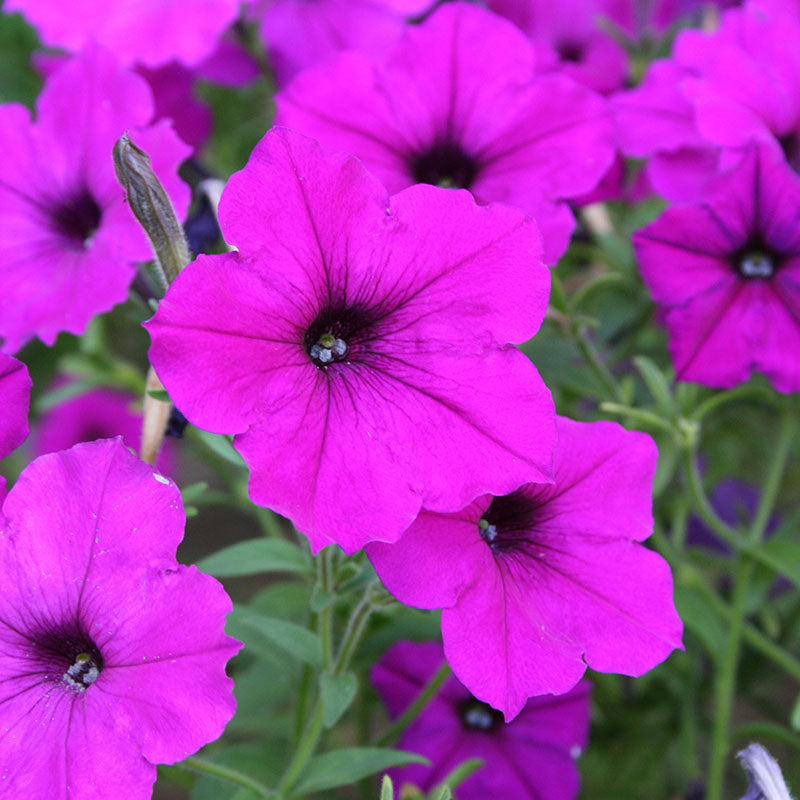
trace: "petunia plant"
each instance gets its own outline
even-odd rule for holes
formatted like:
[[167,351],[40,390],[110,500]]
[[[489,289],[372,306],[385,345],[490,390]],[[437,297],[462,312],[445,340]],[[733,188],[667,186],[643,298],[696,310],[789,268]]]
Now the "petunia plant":
[[797,139],[800,12],[794,2],[742,2],[327,0],[80,3],[9,0],[0,8],[0,482],[0,797],[69,800],[420,800],[630,798],[785,800],[800,788],[800,471],[796,393],[800,387],[800,192]]

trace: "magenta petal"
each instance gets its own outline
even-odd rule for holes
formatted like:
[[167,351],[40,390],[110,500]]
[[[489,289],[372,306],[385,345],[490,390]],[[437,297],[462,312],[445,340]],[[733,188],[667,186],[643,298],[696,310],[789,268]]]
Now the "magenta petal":
[[[421,608],[445,608],[453,606],[481,569],[492,569],[493,565],[484,543],[478,534],[478,521],[490,502],[490,498],[485,496],[456,514],[444,516],[423,511],[397,542],[393,544],[374,542],[366,545],[366,553],[385,587],[402,603]],[[413,570],[407,567],[413,563]]]
[[[276,128],[257,147],[246,169],[232,178],[221,203],[222,231],[240,252],[198,260],[179,275],[150,324],[152,363],[177,404],[192,422],[217,432],[238,434],[234,443],[251,469],[250,497],[291,518],[317,549],[335,541],[350,553],[372,540],[395,541],[424,505],[433,510],[456,511],[485,492],[508,492],[522,482],[549,480],[554,437],[552,400],[531,362],[510,345],[534,335],[546,308],[549,274],[539,258],[540,242],[534,223],[518,210],[501,206],[478,207],[468,194],[418,185],[391,199],[354,157],[324,151],[313,140]],[[320,360],[323,333],[343,349]]]
[[16,359],[0,353],[0,458],[5,457],[25,440],[28,433],[28,415],[32,382],[25,365]]

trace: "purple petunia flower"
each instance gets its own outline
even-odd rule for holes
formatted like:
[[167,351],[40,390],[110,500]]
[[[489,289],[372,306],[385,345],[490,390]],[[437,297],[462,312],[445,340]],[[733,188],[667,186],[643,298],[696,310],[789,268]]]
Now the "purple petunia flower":
[[[23,442],[28,434],[28,415],[32,382],[25,365],[13,357],[0,353],[0,459],[4,458]],[[0,502],[5,497],[6,491],[4,478],[0,475]]]
[[591,192],[611,165],[615,148],[614,128],[604,99],[562,74],[536,74],[534,47],[514,25],[487,11],[466,3],[449,3],[436,10],[423,24],[409,28],[385,61],[381,64],[362,54],[348,53],[300,76],[277,98],[277,121],[320,139],[324,145],[353,152],[393,193],[417,182],[468,188],[479,203],[499,201],[518,206],[535,218],[544,238],[545,261],[553,265],[565,250],[575,223],[566,200]]
[[20,104],[0,105],[0,146],[6,155],[0,166],[0,228],[4,231],[0,249],[0,337],[4,337],[3,350],[13,352],[34,336],[51,345],[60,331],[81,334],[92,317],[124,300],[138,263],[153,258],[148,240],[126,203],[114,172],[111,151],[115,141],[128,128],[135,142],[150,154],[155,169],[182,217],[189,203],[188,187],[176,176],[177,165],[190,153],[166,122],[147,127],[154,111],[150,91],[142,78],[119,67],[108,52],[92,47],[80,56],[69,60],[49,78],[38,100],[36,121],[32,123],[28,110]]
[[[451,677],[402,737],[398,747],[423,754],[432,762],[430,766],[415,765],[392,772],[396,783],[411,782],[427,792],[446,777],[450,771],[469,758],[481,758],[485,766],[458,787],[458,800],[483,800],[487,798],[507,798],[511,800],[574,800],[579,790],[579,775],[574,762],[586,746],[588,736],[590,683],[582,681],[569,692],[558,697],[546,696],[529,699],[519,716],[510,724],[505,724],[500,713],[473,697],[455,677]],[[393,718],[397,717],[410,705],[433,675],[444,657],[441,645],[434,642],[416,643],[401,641],[390,648],[372,670],[371,678]]]
[[230,600],[217,580],[175,562],[175,550],[183,535],[184,518],[178,488],[132,455],[119,439],[79,445],[67,451],[40,457],[26,468],[4,501],[0,518],[0,573],[3,589],[0,605],[0,780],[7,797],[85,800],[149,798],[158,763],[178,762],[221,734],[235,710],[231,680],[225,676],[225,665],[241,645],[223,633],[225,615],[232,609]]
[[557,3],[547,0],[489,0],[489,8],[511,20],[527,34],[535,45],[539,69],[559,69],[582,84],[596,91],[606,93],[620,89],[624,85],[629,73],[629,59],[623,47],[611,33],[612,27],[618,31],[632,33],[634,15],[631,0],[561,0]]
[[673,605],[671,573],[665,560],[638,543],[652,533],[651,486],[658,456],[651,437],[609,422],[577,423],[559,416],[554,485],[526,485],[505,496],[483,496],[456,514],[443,515],[424,511],[396,545],[370,544],[366,552],[387,589],[402,602],[421,608],[442,608],[442,630],[446,657],[457,677],[476,697],[503,711],[507,720],[516,717],[530,695],[566,692],[579,681],[587,665],[598,671],[640,675],[662,661],[681,641],[682,626]]
[[749,146],[738,165],[707,186],[703,204],[669,208],[654,222],[633,236],[643,278],[655,300],[663,309],[677,378],[723,389],[745,381],[753,371],[763,372],[780,392],[799,391],[800,385],[800,180],[773,146],[762,144]]
[[260,34],[266,45],[272,67],[279,86],[285,85],[298,73],[323,62],[343,50],[353,50],[378,56],[394,43],[401,33],[405,23],[405,14],[418,10],[424,5],[420,0],[255,0],[251,13],[259,22]]
[[223,32],[237,19],[240,0],[128,0],[124,2],[102,2],[98,0],[76,0],[68,4],[58,0],[6,0],[3,11],[20,11],[36,29],[43,43],[48,46],[78,52],[90,43],[95,42],[113,51],[121,63],[128,66],[138,63],[151,67],[162,66],[173,59],[188,65],[195,65],[212,54]]
[[355,157],[323,150],[316,142],[287,130],[275,129],[256,147],[245,169],[230,178],[219,209],[223,235],[239,252],[197,259],[180,274],[147,327],[152,336],[151,361],[169,394],[191,423],[211,431],[236,434],[234,444],[251,469],[250,498],[291,518],[316,550],[334,541],[351,553],[370,540],[394,541],[413,520],[422,506],[452,512],[493,486],[507,492],[526,480],[549,481],[555,432],[552,400],[532,363],[509,343],[525,341],[536,332],[546,308],[550,274],[540,259],[540,241],[533,221],[514,208],[476,206],[469,194],[419,185],[391,198]]
[[[140,398],[129,392],[100,387],[64,400],[45,411],[36,422],[32,439],[35,456],[67,449],[78,443],[122,436],[124,441],[134,452],[138,452],[141,439],[143,419]],[[162,474],[175,475],[177,468],[177,455],[170,440],[166,439],[160,448],[156,467]],[[60,381],[60,385],[68,385],[66,381]]]

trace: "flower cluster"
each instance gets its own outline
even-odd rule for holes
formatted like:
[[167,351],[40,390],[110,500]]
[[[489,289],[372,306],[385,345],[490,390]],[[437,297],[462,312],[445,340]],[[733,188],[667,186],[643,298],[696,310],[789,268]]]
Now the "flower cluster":
[[[490,0],[222,0],[110,3],[7,0],[2,12],[21,12],[48,49],[31,60],[44,88],[32,102],[0,104],[0,459],[20,447],[31,427],[34,458],[7,492],[0,478],[0,791],[15,797],[146,798],[160,765],[180,762],[220,735],[236,709],[226,665],[242,645],[223,631],[232,602],[215,578],[175,561],[185,524],[174,451],[159,444],[170,420],[189,435],[205,461],[184,497],[252,513],[270,537],[210,557],[212,575],[311,574],[309,550],[318,560],[317,583],[291,621],[256,615],[257,597],[233,623],[258,634],[304,664],[294,755],[273,790],[233,768],[208,770],[254,795],[288,797],[325,789],[335,770],[309,761],[323,730],[334,725],[356,695],[350,661],[372,611],[390,603],[427,611],[442,641],[411,644],[401,626],[386,625],[394,645],[368,670],[399,730],[399,746],[429,756],[430,766],[386,760],[404,795],[432,791],[467,758],[482,758],[486,766],[458,787],[459,796],[573,800],[580,788],[576,760],[588,743],[590,686],[585,671],[639,677],[685,646],[666,554],[686,565],[687,586],[699,570],[684,553],[692,511],[744,566],[731,603],[717,602],[733,620],[726,653],[736,655],[748,605],[749,562],[771,522],[792,428],[759,501],[745,504],[749,535],[705,496],[696,455],[703,417],[721,400],[673,380],[727,390],[762,372],[778,393],[800,392],[800,11],[782,1]],[[641,302],[606,320],[617,340],[649,324],[654,302],[669,339],[635,340],[609,368],[590,340],[595,297],[611,278]],[[249,109],[246,126],[273,112],[229,173],[211,135],[234,125],[205,83],[235,88],[253,82],[264,108]],[[715,730],[709,798],[720,800],[728,731]],[[653,193],[668,206],[615,223],[616,205]],[[593,394],[566,376],[579,354],[605,392]],[[348,586],[364,592],[335,646]],[[793,659],[758,630],[749,637],[785,665]],[[179,226],[191,206],[200,228],[189,249]],[[545,359],[540,327],[570,341]],[[691,497],[676,499],[671,475],[680,461]],[[611,276],[594,262],[605,247],[623,267]],[[126,181],[123,146],[136,151],[137,182]],[[156,430],[155,445],[140,461],[128,450]],[[653,485],[673,499],[654,515]],[[145,395],[144,435],[132,388]],[[119,317],[92,321],[130,297]],[[635,354],[661,353],[664,370]],[[224,487],[206,493],[209,468]],[[730,669],[719,681],[718,702],[732,681]],[[243,659],[245,671],[261,657],[256,646]],[[645,544],[659,523],[658,552]],[[646,389],[656,406],[636,408]],[[630,430],[599,416],[617,413]]]

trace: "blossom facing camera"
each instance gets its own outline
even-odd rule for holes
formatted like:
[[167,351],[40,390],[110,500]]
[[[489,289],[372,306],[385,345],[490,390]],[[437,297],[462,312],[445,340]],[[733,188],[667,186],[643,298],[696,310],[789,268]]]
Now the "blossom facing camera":
[[725,389],[747,380],[753,371],[763,372],[779,392],[800,391],[800,186],[800,180],[774,145],[751,143],[737,165],[706,186],[704,203],[670,208],[648,226],[635,234],[633,239],[643,279],[663,312],[677,379]]
[[37,101],[35,123],[24,106],[14,103],[0,106],[0,148],[6,155],[0,164],[0,289],[0,335],[4,352],[15,352],[35,335],[50,346],[62,330],[81,335],[92,317],[124,300],[139,263],[153,258],[147,237],[132,214],[114,172],[111,151],[115,141],[128,129],[136,142],[150,153],[154,170],[162,180],[180,217],[185,214],[189,198],[188,187],[177,178],[177,166],[190,153],[166,121],[149,126],[153,113],[152,94],[143,78],[120,67],[109,52],[94,46],[66,62],[49,77]]
[[218,210],[223,235],[239,252],[200,257],[181,272],[147,326],[152,338],[151,362],[172,399],[192,424],[214,432],[235,434],[234,444],[251,470],[250,498],[292,519],[317,550],[333,542],[352,553],[370,540],[395,541],[423,507],[453,512],[493,486],[503,493],[526,481],[550,481],[555,432],[553,402],[531,361],[511,345],[531,338],[545,315],[550,274],[540,258],[540,242],[534,221],[508,206],[478,207],[468,193],[417,185],[392,198],[353,156],[325,151],[313,140],[284,129],[274,129],[258,144],[245,168],[230,179]]
[[356,154],[393,194],[417,182],[468,189],[479,203],[503,202],[515,205],[534,217],[543,236],[545,262],[553,265],[566,249],[575,224],[567,201],[593,191],[614,161],[615,137],[608,104],[603,98],[562,74],[538,74],[534,48],[522,32],[505,19],[468,3],[445,3],[420,25],[410,26],[382,62],[358,53],[346,53],[313,70],[302,73],[277,98],[277,122],[319,139],[324,145]]
[[445,655],[455,674],[473,695],[514,719],[530,695],[565,693],[577,683],[588,666],[598,671],[639,676],[665,659],[673,649],[681,647],[682,625],[674,606],[672,577],[666,560],[639,544],[653,532],[651,484],[658,455],[651,437],[608,422],[580,423],[558,417],[553,484],[527,484],[504,496],[485,495],[454,515],[423,512],[396,545],[370,543],[366,552],[387,589],[403,603],[422,608],[442,608],[442,631]]
[[231,680],[225,676],[225,664],[241,646],[222,631],[232,602],[214,578],[175,562],[175,550],[183,536],[184,516],[177,487],[138,459],[117,439],[78,445],[70,450],[40,457],[25,469],[5,499],[0,516],[0,573],[3,589],[0,605],[0,781],[8,797],[67,798],[74,800],[149,799],[158,763],[176,763],[218,737],[235,710]]
[[[400,749],[421,753],[431,761],[430,766],[414,765],[391,773],[396,784],[411,783],[429,792],[464,760],[480,757],[485,766],[458,787],[458,800],[483,800],[487,798],[507,798],[515,800],[574,800],[579,790],[579,776],[575,761],[586,747],[588,737],[590,683],[583,680],[565,695],[530,698],[514,722],[505,724],[501,713],[478,700],[454,677],[450,677],[432,700],[405,732],[399,744]],[[445,657],[439,642],[414,643],[402,640],[389,649],[371,671],[371,679],[394,720],[417,698]]]

